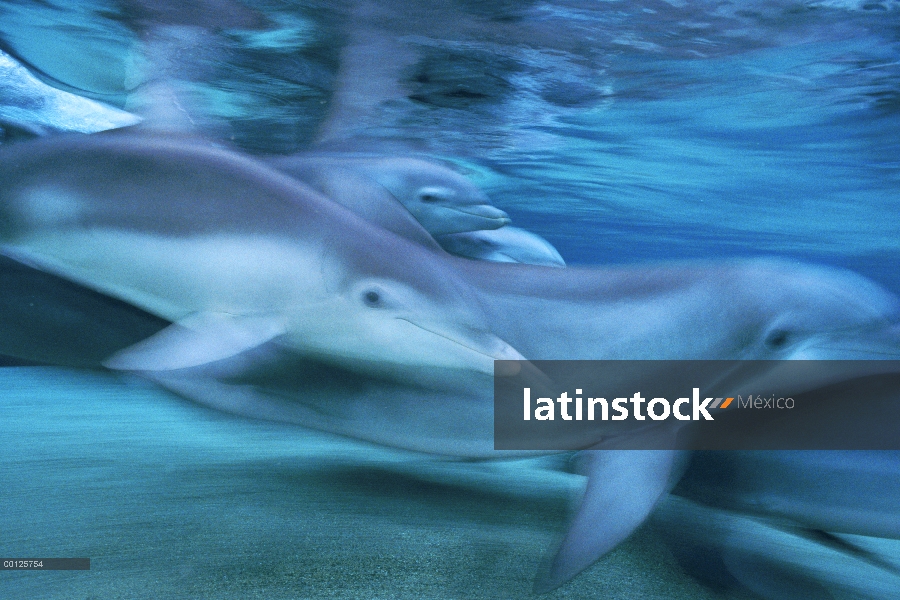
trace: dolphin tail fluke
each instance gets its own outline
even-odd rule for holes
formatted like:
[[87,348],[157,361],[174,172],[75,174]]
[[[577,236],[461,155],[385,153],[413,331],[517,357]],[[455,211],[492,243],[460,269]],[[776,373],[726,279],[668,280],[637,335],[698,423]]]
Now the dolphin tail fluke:
[[259,346],[284,333],[284,326],[275,319],[262,316],[236,316],[223,313],[196,313],[148,338],[115,354],[104,362],[104,366],[113,370],[152,371],[174,370],[198,366],[232,357]]
[[646,519],[667,488],[676,455],[676,451],[660,450],[600,450],[583,452],[581,456],[587,469],[588,483],[582,502],[548,570],[539,576],[534,587],[536,593],[548,592],[570,580],[624,540]]

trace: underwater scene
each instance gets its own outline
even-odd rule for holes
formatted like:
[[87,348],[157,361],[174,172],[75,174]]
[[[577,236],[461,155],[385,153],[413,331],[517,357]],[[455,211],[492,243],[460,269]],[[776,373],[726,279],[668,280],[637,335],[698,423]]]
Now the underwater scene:
[[[90,570],[1,570],[0,599],[252,598],[271,599],[488,599],[843,600],[900,599],[900,424],[894,450],[675,451],[618,449],[602,435],[582,452],[495,452],[492,378],[496,360],[900,360],[900,2],[852,0],[424,0],[408,3],[380,0],[0,0],[0,554],[3,559],[90,558]],[[817,384],[843,383],[852,394],[862,373],[841,373]],[[900,388],[871,400],[896,407]]]

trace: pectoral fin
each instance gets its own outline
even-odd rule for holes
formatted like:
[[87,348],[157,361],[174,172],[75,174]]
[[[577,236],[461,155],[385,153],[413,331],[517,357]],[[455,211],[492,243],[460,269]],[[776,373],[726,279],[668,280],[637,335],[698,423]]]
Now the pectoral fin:
[[648,516],[667,488],[676,455],[676,451],[660,450],[601,450],[583,452],[581,456],[588,475],[588,483],[582,503],[573,520],[547,573],[539,577],[535,584],[535,591],[541,593],[550,591],[568,581],[627,538]]
[[198,366],[231,357],[264,344],[284,333],[284,326],[279,320],[271,316],[237,316],[224,313],[203,312],[194,314],[148,338],[115,354],[104,362],[104,366],[113,370],[157,371],[172,370]]

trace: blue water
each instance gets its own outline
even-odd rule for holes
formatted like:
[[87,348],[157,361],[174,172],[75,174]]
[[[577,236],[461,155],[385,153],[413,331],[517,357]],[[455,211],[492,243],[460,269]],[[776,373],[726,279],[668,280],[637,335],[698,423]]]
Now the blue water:
[[[393,84],[358,115],[339,123],[353,148],[419,153],[455,162],[522,226],[549,239],[570,264],[605,264],[738,256],[779,255],[854,269],[900,292],[900,3],[853,1],[791,2],[580,1],[422,2],[418,11],[386,2],[203,2],[191,13],[174,2],[0,1],[0,45],[49,84],[127,110],[140,111],[140,92],[160,71],[179,96],[187,120],[197,133],[258,155],[310,149],[335,102],[344,48],[362,31],[378,40],[385,54],[357,75]],[[144,387],[131,388],[114,378],[53,371],[0,372],[4,415],[0,451],[4,456],[0,477],[0,550],[8,554],[89,553],[116,568],[92,573],[94,584],[70,575],[37,579],[0,573],[2,597],[523,597],[532,573],[565,519],[565,508],[577,485],[554,470],[528,469],[473,473],[451,466],[397,467],[415,459],[364,446],[221,418]],[[719,597],[687,579],[649,538],[642,538],[559,594],[571,597]],[[180,565],[167,569],[149,549],[172,550]],[[382,466],[376,477],[351,471],[361,464]],[[280,553],[271,568],[259,566],[262,551]],[[389,65],[405,52],[414,57],[393,71]],[[369,588],[346,583],[361,572]],[[291,587],[306,577],[319,587]],[[50,497],[58,492],[74,499],[69,504]],[[91,525],[106,521],[102,536]],[[190,535],[201,550],[191,554]]]
[[58,0],[48,3],[0,2],[0,41],[48,78],[119,106],[128,106],[155,66],[139,68],[143,39],[163,36],[166,73],[181,89],[194,126],[256,153],[282,153],[308,148],[328,111],[341,60],[341,44],[364,22],[398,47],[411,50],[418,62],[398,72],[400,92],[360,119],[341,124],[364,148],[399,147],[451,159],[473,168],[473,176],[517,222],[551,240],[571,263],[600,263],[730,255],[780,254],[851,266],[895,285],[889,266],[900,242],[894,213],[900,161],[898,6],[896,2],[560,2],[456,3],[397,14],[388,2],[375,3],[368,21],[354,13],[353,4],[249,2],[268,23],[260,29],[231,28],[230,2],[209,2],[187,17],[163,1],[154,17],[164,23],[200,23],[207,27],[154,35],[133,16],[140,1],[122,7],[112,2],[73,3]]

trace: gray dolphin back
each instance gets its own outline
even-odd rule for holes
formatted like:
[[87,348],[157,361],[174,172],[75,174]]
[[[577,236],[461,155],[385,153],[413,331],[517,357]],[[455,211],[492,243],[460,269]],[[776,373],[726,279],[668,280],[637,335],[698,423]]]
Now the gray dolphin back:
[[[324,211],[316,210],[314,205],[328,200],[316,198],[313,190],[241,157],[208,147],[150,137],[136,141],[127,135],[54,138],[4,148],[0,160],[0,231],[16,226],[15,219],[41,220],[41,225],[62,224],[108,227],[167,235],[182,235],[201,232],[236,233],[263,230],[284,235],[315,235],[315,228],[309,225]],[[89,194],[90,202],[81,201],[79,194]]]

